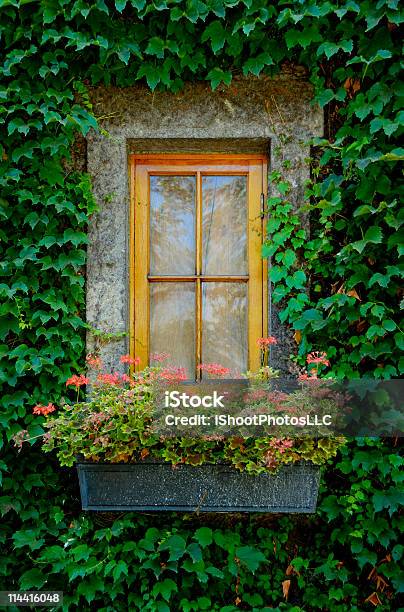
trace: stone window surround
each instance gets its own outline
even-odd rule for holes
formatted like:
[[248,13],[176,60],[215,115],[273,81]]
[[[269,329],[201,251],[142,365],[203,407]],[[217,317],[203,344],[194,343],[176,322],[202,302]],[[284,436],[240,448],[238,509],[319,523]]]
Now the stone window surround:
[[[118,88],[97,88],[92,91],[92,101],[95,115],[102,118],[102,133],[91,131],[87,138],[87,169],[92,178],[94,194],[100,208],[90,222],[87,264],[86,305],[86,317],[89,325],[108,333],[120,333],[129,331],[129,278],[128,271],[129,207],[130,201],[128,163],[128,153],[171,153],[175,152],[252,153],[267,151],[269,159],[269,172],[279,169],[292,185],[290,196],[296,210],[301,206],[305,180],[309,179],[310,138],[323,135],[323,112],[312,104],[312,87],[301,75],[283,73],[275,78],[241,78],[234,80],[230,88],[220,88],[213,93],[208,84],[200,83],[190,84],[179,94],[161,92],[153,94],[144,87]],[[278,344],[272,351],[271,365],[286,374],[289,370],[288,356],[294,351],[293,341],[280,322],[270,300],[271,315],[269,322],[270,332],[278,338]],[[92,352],[98,348],[104,361],[111,369],[120,370],[119,356],[128,352],[129,336],[103,343],[89,333],[87,339],[87,351]],[[268,184],[268,193],[276,196],[276,190]],[[290,168],[282,167],[285,160],[290,160]]]

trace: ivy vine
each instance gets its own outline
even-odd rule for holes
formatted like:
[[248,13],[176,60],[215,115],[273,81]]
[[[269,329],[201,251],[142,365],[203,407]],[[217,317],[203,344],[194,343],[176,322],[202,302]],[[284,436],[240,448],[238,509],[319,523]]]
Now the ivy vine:
[[[403,243],[400,160],[403,128],[400,25],[403,21],[398,0],[279,0],[272,3],[260,0],[43,0],[0,0],[0,188],[1,239],[0,328],[2,457],[0,471],[3,476],[0,539],[4,552],[0,561],[2,589],[56,587],[67,591],[65,609],[89,609],[93,601],[99,610],[126,610],[130,596],[131,609],[169,611],[171,606],[181,610],[347,609],[358,610],[376,602],[380,610],[398,609],[397,593],[404,589],[398,565],[402,552],[394,488],[400,484],[395,447],[378,441],[371,450],[362,442],[353,442],[329,479],[320,514],[309,527],[310,548],[298,543],[300,523],[291,518],[282,519],[275,530],[265,526],[258,534],[254,524],[245,531],[237,522],[231,532],[224,526],[210,532],[186,526],[180,519],[120,518],[102,527],[98,519],[79,514],[76,489],[32,447],[18,456],[7,442],[23,426],[33,437],[42,433],[41,423],[30,408],[45,398],[56,401],[65,379],[82,364],[84,352],[84,295],[86,228],[95,207],[89,178],[69,164],[76,136],[98,128],[86,89],[99,83],[126,86],[142,80],[150,87],[179,91],[188,80],[205,80],[214,88],[228,86],[235,74],[275,75],[285,63],[305,65],[318,102],[326,111],[326,137],[313,143],[315,161],[304,208],[311,220],[310,236],[288,200],[288,187],[282,176],[273,176],[283,196],[268,200],[270,240],[263,249],[273,260],[274,299],[280,304],[282,320],[294,330],[301,356],[314,348],[327,351],[338,376],[369,375],[385,378],[399,376],[404,366],[400,352],[404,347],[400,315]],[[174,593],[172,576],[182,587],[182,600]],[[365,471],[361,479],[349,469],[352,464]],[[329,542],[328,520],[335,541]],[[355,534],[345,530],[351,520]],[[360,536],[366,539],[365,549],[360,547]]]

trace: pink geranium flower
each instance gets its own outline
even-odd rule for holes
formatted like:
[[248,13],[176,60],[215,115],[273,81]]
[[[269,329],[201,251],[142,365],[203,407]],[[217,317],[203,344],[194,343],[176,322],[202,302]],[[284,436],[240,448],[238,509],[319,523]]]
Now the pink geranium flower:
[[327,358],[327,354],[324,352],[315,351],[307,355],[307,359],[306,360],[308,364],[312,364],[323,365],[329,366],[330,364],[329,360]]
[[272,336],[267,336],[269,337],[261,338],[257,339],[257,344],[260,349],[267,349],[268,347],[269,346],[277,344],[277,342],[276,338]]
[[211,376],[223,377],[229,375],[231,369],[216,363],[208,363],[206,364],[199,364],[197,369],[208,374]]
[[33,408],[33,412],[34,414],[46,416],[46,415],[55,411],[56,410],[55,406],[51,403],[50,402],[47,406],[37,405]]
[[85,385],[89,383],[89,378],[88,378],[83,375],[73,375],[73,376],[69,378],[66,382],[66,386],[74,386],[77,388],[81,386]]
[[120,362],[125,364],[134,365],[139,365],[141,360],[140,359],[139,357],[131,357],[131,355],[127,354],[126,355],[122,355],[120,358]]

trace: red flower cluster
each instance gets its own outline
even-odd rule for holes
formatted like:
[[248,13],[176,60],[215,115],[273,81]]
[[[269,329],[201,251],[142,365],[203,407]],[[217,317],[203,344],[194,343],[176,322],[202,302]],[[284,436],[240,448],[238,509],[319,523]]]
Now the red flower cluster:
[[170,384],[174,384],[183,381],[187,380],[187,373],[185,368],[181,367],[176,367],[170,366],[172,367],[166,367],[162,369],[159,373],[159,377],[163,380]]
[[211,376],[223,377],[227,376],[230,372],[230,368],[228,368],[216,363],[209,363],[205,364],[198,364],[198,370],[205,372]]
[[277,342],[276,338],[272,336],[269,336],[265,338],[260,338],[257,340],[257,344],[260,349],[266,349],[271,345],[277,344]]
[[89,367],[90,367],[94,369],[99,369],[103,366],[101,358],[97,355],[93,354],[88,354],[86,357],[86,361]]
[[38,415],[42,415],[45,416],[55,411],[56,410],[55,406],[51,403],[50,402],[47,406],[37,405],[33,408],[33,413]]
[[141,360],[140,359],[139,357],[132,357],[128,354],[124,355],[123,354],[120,358],[120,362],[125,364],[134,365],[139,365]]
[[89,383],[89,378],[88,378],[83,375],[73,375],[73,376],[69,378],[66,382],[66,386],[74,386],[77,388],[81,386],[86,385]]
[[316,370],[313,370],[309,373],[311,374],[305,373],[303,373],[298,376],[298,380],[302,382],[317,380],[318,379]]
[[120,373],[115,372],[112,374],[106,373],[102,374],[98,374],[97,379],[97,381],[103,384],[108,385],[117,386],[121,384],[122,380]]
[[329,360],[327,358],[327,354],[324,352],[320,352],[316,351],[307,355],[307,359],[306,360],[308,364],[313,364],[324,365],[329,366],[330,364]]

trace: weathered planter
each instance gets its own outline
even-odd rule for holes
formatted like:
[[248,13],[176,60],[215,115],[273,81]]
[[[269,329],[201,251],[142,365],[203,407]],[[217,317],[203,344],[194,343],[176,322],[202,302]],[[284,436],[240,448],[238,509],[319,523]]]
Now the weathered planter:
[[131,464],[111,464],[77,463],[83,509],[103,511],[169,511],[240,512],[303,513],[314,513],[316,508],[320,472],[318,467],[308,463],[301,463],[284,466],[275,474],[248,475],[226,465],[213,465],[191,466],[182,464],[174,468],[168,463],[145,463]]

